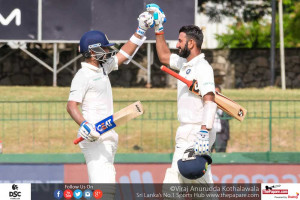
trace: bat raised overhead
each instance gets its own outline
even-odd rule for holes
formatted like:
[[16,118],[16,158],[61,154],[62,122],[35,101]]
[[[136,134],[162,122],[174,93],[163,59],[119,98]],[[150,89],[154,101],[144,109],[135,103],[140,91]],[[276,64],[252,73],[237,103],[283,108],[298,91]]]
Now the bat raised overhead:
[[[232,100],[220,93],[216,92],[215,98],[215,102],[218,106],[222,110],[238,120],[241,121],[245,118],[247,111],[246,109],[234,101]],[[166,72],[184,83],[189,87],[193,84],[193,81],[185,79],[185,78],[181,76],[177,73],[170,69],[165,66],[161,66],[161,70]]]
[[[97,132],[101,135],[106,132],[116,127],[126,123],[127,122],[143,114],[144,112],[143,106],[142,105],[140,101],[138,101],[124,108],[110,116],[102,120],[95,124],[95,128]],[[80,137],[74,140],[74,144],[78,144],[80,142],[84,140],[84,138]]]

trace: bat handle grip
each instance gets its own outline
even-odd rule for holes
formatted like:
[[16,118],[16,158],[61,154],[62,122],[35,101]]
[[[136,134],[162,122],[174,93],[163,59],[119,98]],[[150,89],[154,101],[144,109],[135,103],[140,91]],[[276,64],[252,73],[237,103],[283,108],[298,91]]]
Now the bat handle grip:
[[72,142],[76,145],[80,142],[84,140],[84,138],[80,137],[76,139]]
[[162,72],[163,71],[164,71],[174,77],[178,79],[184,83],[189,87],[193,84],[193,81],[188,80],[183,77],[177,73],[163,65],[161,67]]

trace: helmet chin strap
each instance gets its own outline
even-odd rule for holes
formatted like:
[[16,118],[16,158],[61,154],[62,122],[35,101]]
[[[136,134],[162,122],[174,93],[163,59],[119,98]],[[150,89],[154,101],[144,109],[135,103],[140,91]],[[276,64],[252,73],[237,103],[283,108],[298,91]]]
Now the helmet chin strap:
[[102,67],[103,74],[106,75],[106,74],[105,70],[103,66],[103,62],[99,62],[100,67]]

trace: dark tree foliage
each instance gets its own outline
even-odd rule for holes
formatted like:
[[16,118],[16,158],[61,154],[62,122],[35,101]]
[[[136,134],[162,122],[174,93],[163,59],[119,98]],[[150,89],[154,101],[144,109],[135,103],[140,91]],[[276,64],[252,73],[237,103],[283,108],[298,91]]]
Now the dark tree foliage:
[[235,17],[239,21],[249,22],[250,21],[257,21],[266,15],[271,13],[271,0],[258,0],[254,1],[248,0],[198,0],[198,11],[203,13],[209,16],[210,20],[216,22],[222,22],[222,17]]
[[[268,20],[261,18],[266,15],[271,16],[271,0],[199,0],[198,3],[199,12],[206,14],[210,19],[210,21],[220,23],[224,17],[234,17],[236,20],[235,24],[228,26],[229,31],[225,34],[217,34],[216,37],[219,43],[219,48],[270,48],[271,24]],[[284,39],[285,47],[300,47],[300,36],[299,32],[300,28],[300,0],[283,0],[283,13]],[[276,46],[279,47],[279,27],[278,4],[278,0],[276,0],[276,14],[277,12],[276,21]]]

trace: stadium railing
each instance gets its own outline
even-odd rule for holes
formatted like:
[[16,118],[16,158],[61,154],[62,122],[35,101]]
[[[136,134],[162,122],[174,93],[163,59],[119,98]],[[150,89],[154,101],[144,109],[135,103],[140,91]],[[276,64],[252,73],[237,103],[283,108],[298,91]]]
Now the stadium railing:
[[[79,153],[80,148],[72,144],[77,135],[78,126],[70,117],[66,110],[66,101],[0,101],[0,141],[2,141],[3,151],[4,154],[28,154]],[[229,119],[230,129],[230,138],[226,152],[300,152],[299,140],[300,134],[300,100],[250,100],[248,101],[237,101],[249,111],[243,123],[233,119]],[[176,101],[157,101],[149,100],[142,102],[146,111],[143,115],[116,129],[119,137],[118,153],[169,153],[173,152],[175,141],[176,130],[179,125],[177,118],[177,108]],[[135,101],[114,101],[114,110],[117,111]]]

